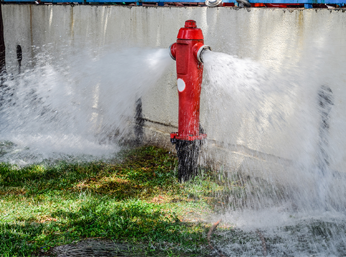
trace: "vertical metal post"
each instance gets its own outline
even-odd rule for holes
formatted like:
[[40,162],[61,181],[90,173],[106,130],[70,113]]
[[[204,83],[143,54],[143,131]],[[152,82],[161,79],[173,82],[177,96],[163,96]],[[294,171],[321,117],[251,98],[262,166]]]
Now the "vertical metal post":
[[0,75],[3,75],[6,71],[5,53],[5,48],[4,35],[3,22],[2,15],[2,11],[1,0],[0,5]]
[[18,68],[19,66],[18,70],[18,74],[22,73],[21,72],[21,68],[22,54],[22,49],[20,45],[17,45],[17,49],[16,50],[17,54]]
[[142,102],[141,98],[138,98],[136,102],[136,106],[135,121],[135,126],[134,130],[136,139],[135,140],[135,144],[138,145],[142,145],[143,141],[144,134],[143,125],[144,127],[144,122],[142,110]]

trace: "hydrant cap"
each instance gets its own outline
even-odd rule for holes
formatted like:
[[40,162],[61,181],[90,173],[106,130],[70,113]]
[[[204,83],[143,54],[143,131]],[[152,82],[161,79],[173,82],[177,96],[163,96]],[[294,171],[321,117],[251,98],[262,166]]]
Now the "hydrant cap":
[[197,28],[196,21],[192,20],[188,20],[186,21],[185,22],[185,26],[182,28],[180,28],[177,38],[177,39],[188,40],[202,40],[204,39],[203,34],[201,29]]
[[192,20],[189,20],[185,21],[185,28],[197,28],[196,21]]

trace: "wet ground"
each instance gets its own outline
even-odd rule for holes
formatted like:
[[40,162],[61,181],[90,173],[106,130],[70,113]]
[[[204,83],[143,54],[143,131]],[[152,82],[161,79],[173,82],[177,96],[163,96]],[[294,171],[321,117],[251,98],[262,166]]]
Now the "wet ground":
[[[60,246],[53,248],[50,252],[53,256],[62,257],[89,257],[93,256],[97,257],[106,256],[118,257],[123,256],[145,256],[145,253],[141,253],[142,251],[142,247],[138,246],[138,248],[132,247],[127,244],[116,243],[110,240],[89,239],[76,243]],[[136,255],[136,252],[139,252],[139,255]]]
[[[41,252],[40,256],[70,257],[122,257],[126,256],[131,257],[154,256],[158,257],[171,256],[179,256],[184,257],[197,256],[192,254],[186,253],[170,253],[162,251],[152,248],[148,250],[148,245],[142,245],[140,244],[136,245],[124,243],[117,243],[110,240],[106,240],[94,238],[95,239],[87,239],[83,241],[66,245],[58,246],[51,249],[47,252]],[[210,254],[203,255],[205,257],[215,257],[219,256],[216,252],[210,251]]]

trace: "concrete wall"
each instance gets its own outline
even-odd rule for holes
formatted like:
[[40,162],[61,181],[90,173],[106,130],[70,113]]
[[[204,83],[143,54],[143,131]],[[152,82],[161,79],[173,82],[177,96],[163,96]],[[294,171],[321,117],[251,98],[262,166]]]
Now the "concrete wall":
[[[286,70],[294,71],[304,67],[305,71],[298,75],[304,77],[301,81],[308,82],[310,78],[321,85],[327,83],[334,92],[336,113],[334,119],[338,124],[334,132],[331,126],[331,133],[339,155],[332,168],[343,171],[346,163],[345,149],[346,138],[341,137],[344,124],[346,105],[344,98],[346,81],[346,10],[308,9],[272,9],[254,8],[250,9],[190,7],[186,8],[81,6],[3,5],[3,14],[7,52],[7,63],[10,70],[16,72],[15,48],[18,43],[23,47],[23,67],[35,65],[29,61],[39,52],[41,47],[49,45],[53,55],[59,56],[64,47],[74,46],[99,48],[109,44],[118,47],[135,46],[157,48],[166,48],[176,40],[177,32],[187,19],[194,19],[205,34],[205,42],[216,51],[237,56],[242,59],[249,58],[275,72],[284,74]],[[248,123],[236,124],[231,120],[222,119],[223,124],[207,115],[208,110],[203,109],[203,101],[209,101],[203,95],[201,121],[208,134],[208,158],[222,161],[227,160],[233,169],[240,169],[245,160],[255,170],[263,171],[263,159],[270,170],[279,170],[278,166],[286,166],[295,158],[300,158],[299,147],[315,147],[299,145],[299,137],[293,140],[288,134],[291,127],[283,128],[280,132],[269,129],[259,132]],[[153,92],[142,98],[144,118],[155,122],[145,121],[145,127],[148,138],[156,138],[160,144],[169,146],[169,132],[176,131],[177,121],[177,93],[175,85],[175,69],[172,64],[171,70],[160,81]],[[291,110],[299,112],[299,108],[290,106]],[[291,146],[281,150],[283,145]],[[305,78],[302,73],[310,73]],[[278,98],[278,103],[285,100]],[[316,133],[317,127],[312,133]]]

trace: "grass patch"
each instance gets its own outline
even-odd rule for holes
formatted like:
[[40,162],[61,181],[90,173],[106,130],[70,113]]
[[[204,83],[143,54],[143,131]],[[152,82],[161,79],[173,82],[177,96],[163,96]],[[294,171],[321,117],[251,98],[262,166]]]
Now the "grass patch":
[[36,255],[40,252],[48,252],[51,247],[69,243],[87,238],[105,238],[133,244],[141,243],[146,245],[143,251],[146,255],[158,253],[168,256],[201,256],[206,253],[206,234],[209,227],[201,221],[200,217],[212,212],[214,204],[213,196],[215,192],[225,190],[218,184],[210,173],[202,171],[202,175],[189,183],[179,184],[176,177],[177,160],[175,156],[160,148],[148,146],[122,152],[119,160],[115,163],[98,162],[72,163],[61,161],[52,165],[32,165],[20,168],[6,163],[0,163],[0,253],[4,256],[23,256]]

